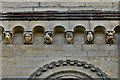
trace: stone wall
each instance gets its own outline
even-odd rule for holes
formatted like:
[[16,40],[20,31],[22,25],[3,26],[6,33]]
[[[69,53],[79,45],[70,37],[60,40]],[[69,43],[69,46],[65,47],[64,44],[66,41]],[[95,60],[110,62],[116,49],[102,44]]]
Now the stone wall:
[[77,10],[95,10],[110,11],[118,11],[118,1],[114,0],[115,1],[110,1],[106,2],[102,1],[94,1],[96,2],[92,1],[94,2],[87,1],[85,2],[80,0],[80,3],[79,1],[77,2],[11,2],[13,1],[9,2],[3,0],[1,3],[1,8],[0,10],[3,12],[23,12],[30,11],[28,12],[37,11],[45,11],[47,10],[52,11],[50,10],[58,11],[62,11]]
[[[32,73],[45,64],[55,61],[61,60],[72,59],[83,61],[93,64],[101,69],[112,78],[118,78],[118,49],[117,44],[114,44],[110,46],[111,45],[103,43],[97,44],[98,43],[90,44],[85,44],[83,35],[80,33],[76,34],[74,40],[74,44],[68,44],[65,42],[64,33],[56,34],[55,35],[53,44],[49,45],[43,44],[43,35],[36,35],[32,45],[24,45],[22,39],[23,39],[23,35],[22,33],[17,35],[12,39],[17,42],[10,44],[4,44],[0,42],[2,48],[0,48],[0,53],[2,57],[0,59],[2,62],[2,77],[5,78],[28,78]],[[29,12],[38,11],[43,11],[52,10],[59,11],[80,10],[92,10],[113,11],[118,11],[118,1],[120,0],[86,0],[86,2],[83,0],[77,0],[74,2],[71,0],[67,0],[64,2],[60,0],[59,1],[61,2],[54,2],[57,0],[48,1],[44,2],[37,0],[27,0],[21,1],[23,0],[3,0],[1,1],[0,10],[2,12],[22,12],[31,11]],[[110,30],[114,31],[117,26],[119,26],[119,24],[117,20],[116,21],[111,20],[93,21],[87,21],[89,20],[84,21],[80,20],[82,21],[1,21],[0,28],[0,29],[4,28],[3,29],[3,31],[14,31],[15,26],[20,26],[24,29],[23,32],[26,31],[33,31],[34,27],[38,26],[42,26],[45,30],[46,31],[51,30],[49,31],[53,31],[55,26],[61,25],[66,30],[63,32],[68,31],[74,31],[75,26],[83,26],[86,30],[87,31],[92,31],[94,32],[95,27],[99,26],[99,25],[103,26],[106,30],[106,31],[110,31]],[[1,34],[0,39],[2,38],[2,30],[1,30]],[[104,40],[105,39],[101,40],[104,41]]]

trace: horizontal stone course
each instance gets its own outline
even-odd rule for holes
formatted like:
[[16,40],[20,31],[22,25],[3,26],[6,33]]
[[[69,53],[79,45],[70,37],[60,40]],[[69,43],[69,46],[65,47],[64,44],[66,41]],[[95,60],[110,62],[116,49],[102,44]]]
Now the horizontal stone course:
[[61,0],[0,0],[3,2],[119,2],[119,0],[73,0],[75,1],[71,0],[63,0],[65,1]]
[[91,56],[97,57],[100,56],[98,57],[105,56],[109,56],[109,52],[107,51],[88,51],[87,55],[90,57]]
[[84,44],[86,45],[82,45],[81,47],[84,52],[84,50],[87,51],[98,51],[96,50],[100,51],[104,51],[115,50],[117,49],[117,45],[112,45],[110,46],[109,44],[105,45],[95,45],[97,44],[90,45]]
[[97,8],[98,7],[112,7],[112,2],[86,2],[86,6],[92,6]]
[[5,2],[1,3],[2,5],[2,7],[11,8],[18,8],[25,7],[23,8],[32,7],[35,6],[33,7],[38,6],[39,6],[39,3],[35,2],[8,2],[4,3]]
[[26,11],[24,12],[29,11],[39,11],[54,10],[60,11],[75,10],[100,10],[104,11],[107,10],[105,11],[109,10],[116,11],[118,8],[118,2],[95,2],[97,1],[93,2],[88,2],[90,1],[86,2],[88,1],[84,2],[4,2],[4,0],[1,4],[2,8],[1,7],[0,11],[5,12],[22,12]]
[[0,11],[5,12],[29,12],[33,11],[33,8],[4,8],[6,7],[2,8],[2,10]]

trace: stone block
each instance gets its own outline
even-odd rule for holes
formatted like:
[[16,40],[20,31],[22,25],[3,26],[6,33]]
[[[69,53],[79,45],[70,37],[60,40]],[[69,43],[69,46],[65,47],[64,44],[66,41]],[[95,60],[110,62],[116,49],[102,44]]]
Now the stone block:
[[46,8],[36,7],[34,7],[34,11],[68,11],[68,8],[61,8],[63,7],[58,8],[54,7],[56,8],[52,7],[54,8],[48,8],[50,7]]
[[111,45],[111,46],[108,44],[104,45],[98,45],[98,49],[101,50],[109,51],[110,50],[116,50],[117,49],[117,45]]
[[92,57],[92,56],[96,57],[100,57],[105,56],[103,57],[108,56],[109,56],[109,52],[107,51],[88,51],[87,53],[88,57]]
[[40,2],[40,6],[43,7],[58,7],[62,4],[59,2]]
[[85,6],[85,2],[61,2],[60,6],[63,7],[80,7]]
[[94,10],[96,8],[92,7],[71,7],[70,10],[72,11],[74,11],[77,10],[75,11],[80,10]]
[[23,8],[32,7],[34,6],[34,7],[39,5],[39,3],[35,2],[3,2],[2,5],[3,7],[10,8],[20,8],[23,7],[21,8],[25,7]]
[[[61,48],[66,51],[73,50],[78,50],[75,48],[77,47],[71,44],[67,44],[69,45],[61,45]],[[79,50],[81,47],[82,46],[79,46]]]
[[113,50],[115,51],[109,51],[110,56],[118,56],[119,54],[118,50]]
[[106,8],[101,8],[102,11],[118,11],[118,8],[109,7],[111,8],[108,7]]
[[87,45],[82,45],[82,50],[85,51],[95,51],[99,50],[98,46],[94,44],[85,44]]
[[29,12],[33,11],[33,8],[4,8],[6,7],[2,8],[2,12],[24,12],[31,11]]
[[86,6],[93,7],[100,7],[100,2],[86,2]]
[[113,8],[118,8],[119,4],[119,2],[113,2],[112,5]]

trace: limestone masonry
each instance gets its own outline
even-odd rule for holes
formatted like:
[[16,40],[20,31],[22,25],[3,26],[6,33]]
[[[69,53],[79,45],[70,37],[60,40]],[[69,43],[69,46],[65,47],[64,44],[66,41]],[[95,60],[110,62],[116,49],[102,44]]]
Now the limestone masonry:
[[49,1],[44,2],[37,0],[36,1],[32,0],[28,1],[28,0],[21,1],[15,0],[2,0],[0,3],[0,11],[1,15],[0,28],[0,66],[1,70],[0,71],[2,78],[42,78],[48,80],[51,78],[55,78],[57,80],[65,78],[79,80],[82,78],[103,78],[103,80],[107,78],[119,78],[118,70],[119,72],[118,66],[118,62],[120,39],[120,32],[119,11],[119,0],[74,0],[76,1],[69,0],[64,2],[60,0],[58,1]]

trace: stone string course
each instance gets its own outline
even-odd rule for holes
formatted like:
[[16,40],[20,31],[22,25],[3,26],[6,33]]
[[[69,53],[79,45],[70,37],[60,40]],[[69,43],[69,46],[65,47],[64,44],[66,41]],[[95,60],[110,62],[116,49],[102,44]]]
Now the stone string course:
[[64,8],[66,8],[65,11],[72,10],[79,10],[77,9],[82,10],[95,10],[110,11],[118,11],[118,6],[119,2],[1,2],[1,7],[0,11],[5,12],[19,12],[34,11],[39,11],[54,10],[58,10],[58,11],[62,9],[64,10]]

